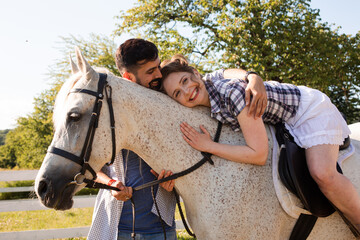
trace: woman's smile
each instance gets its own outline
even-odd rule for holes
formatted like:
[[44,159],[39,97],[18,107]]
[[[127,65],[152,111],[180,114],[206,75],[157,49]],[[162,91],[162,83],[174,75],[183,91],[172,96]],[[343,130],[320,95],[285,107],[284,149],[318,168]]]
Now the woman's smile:
[[199,93],[199,89],[196,87],[195,87],[190,97],[189,101],[193,101],[198,97]]

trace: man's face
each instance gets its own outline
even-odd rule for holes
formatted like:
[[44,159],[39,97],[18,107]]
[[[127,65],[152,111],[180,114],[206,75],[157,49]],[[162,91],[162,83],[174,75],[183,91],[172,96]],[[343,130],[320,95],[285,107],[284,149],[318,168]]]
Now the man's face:
[[[149,61],[144,64],[141,63],[145,62],[145,60],[138,62],[138,68],[135,74],[134,74],[136,82],[141,85],[145,87],[150,87],[149,83],[153,80],[155,79],[159,79],[159,81],[162,77],[162,75],[160,71],[160,60],[158,57],[157,59],[153,61]],[[153,81],[151,84],[153,86],[160,83],[160,82]]]

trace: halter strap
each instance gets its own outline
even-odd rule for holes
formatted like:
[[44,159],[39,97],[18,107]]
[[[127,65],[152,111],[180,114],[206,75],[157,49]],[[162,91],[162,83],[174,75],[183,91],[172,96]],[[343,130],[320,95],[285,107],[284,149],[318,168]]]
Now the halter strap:
[[[105,74],[99,73],[99,77],[98,86],[97,92],[90,90],[86,89],[82,89],[76,88],[71,90],[70,93],[83,93],[91,95],[96,97],[96,98],[89,124],[89,128],[87,132],[82,151],[80,156],[75,155],[67,151],[57,148],[54,146],[49,146],[48,152],[61,156],[74,162],[78,164],[82,167],[81,171],[74,177],[74,181],[78,184],[82,184],[83,182],[91,184],[91,181],[95,180],[97,176],[96,173],[89,164],[89,160],[91,155],[92,147],[96,129],[98,126],[99,117],[101,112],[102,105],[102,101],[104,97],[103,93],[105,90],[105,95],[108,103],[110,118],[110,125],[112,137],[112,156],[111,161],[107,164],[109,165],[113,163],[115,158],[116,153],[115,134],[115,123],[113,110],[112,103],[112,90],[107,81],[106,82],[107,75]],[[87,169],[93,176],[92,180],[86,179],[85,174]]]
[[80,165],[84,164],[83,163],[83,160],[78,156],[71,153],[55,147],[54,146],[50,146],[47,151],[48,153],[52,153],[63,157],[72,161]]

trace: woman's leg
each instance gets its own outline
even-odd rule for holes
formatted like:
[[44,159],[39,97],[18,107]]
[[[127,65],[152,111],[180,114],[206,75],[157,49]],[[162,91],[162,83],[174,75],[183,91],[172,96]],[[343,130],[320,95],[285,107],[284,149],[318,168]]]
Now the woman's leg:
[[319,187],[324,194],[347,218],[360,230],[360,196],[351,182],[343,175],[337,172],[336,167],[336,163],[338,158],[339,146],[335,145],[324,144],[314,146],[306,150],[306,156],[309,169],[311,175],[317,183]]

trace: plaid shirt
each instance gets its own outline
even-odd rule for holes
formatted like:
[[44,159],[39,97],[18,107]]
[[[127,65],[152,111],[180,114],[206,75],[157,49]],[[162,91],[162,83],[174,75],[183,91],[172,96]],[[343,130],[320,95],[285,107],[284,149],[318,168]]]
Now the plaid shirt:
[[[247,84],[244,80],[236,79],[221,79],[216,76],[218,75],[208,74],[204,76],[205,85],[209,95],[211,107],[211,117],[215,118],[223,123],[228,123],[234,131],[240,131],[240,126],[238,122],[237,117],[246,105],[245,102],[245,89]],[[275,124],[281,122],[286,122],[287,120],[295,115],[298,109],[301,95],[299,90],[295,85],[276,82],[277,81],[266,81],[264,84],[267,92],[268,102],[266,109],[262,117],[265,123]]]

